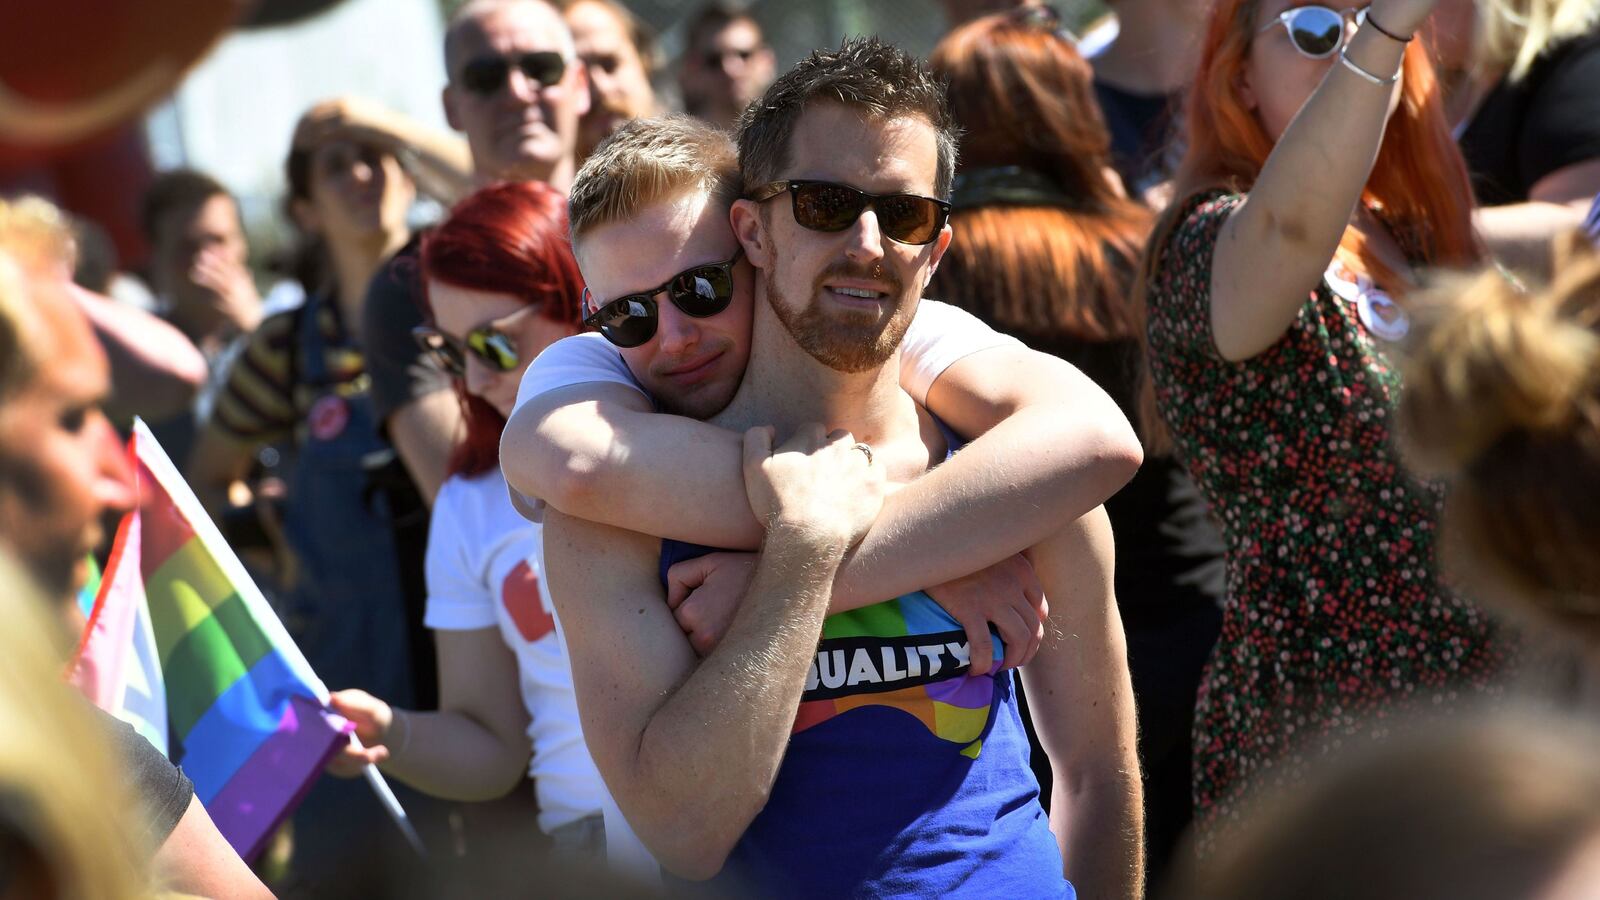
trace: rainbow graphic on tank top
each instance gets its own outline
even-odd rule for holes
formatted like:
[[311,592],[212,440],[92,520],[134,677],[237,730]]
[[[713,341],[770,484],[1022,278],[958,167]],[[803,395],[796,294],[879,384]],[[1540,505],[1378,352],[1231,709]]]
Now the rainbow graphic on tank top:
[[[935,737],[959,746],[961,754],[976,759],[982,747],[981,737],[989,720],[996,690],[994,674],[970,676],[968,639],[959,624],[926,593],[918,591],[884,602],[827,617],[792,732],[797,734],[836,717],[862,707],[887,707],[900,710],[918,720]],[[996,661],[1004,653],[996,637]]]

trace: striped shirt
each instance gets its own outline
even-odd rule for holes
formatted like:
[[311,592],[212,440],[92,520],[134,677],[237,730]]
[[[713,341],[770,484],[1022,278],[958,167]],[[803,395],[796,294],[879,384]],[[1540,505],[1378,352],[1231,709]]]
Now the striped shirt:
[[[298,327],[301,307],[268,316],[250,337],[244,350],[235,357],[212,407],[211,425],[220,432],[240,442],[255,444],[274,443],[294,438],[298,443],[310,406],[326,388],[305,383],[308,366],[300,358]],[[335,392],[347,396],[367,391],[368,381],[360,351],[345,333],[334,302],[317,303],[319,324],[325,345],[325,367]]]
[[1596,244],[1600,246],[1600,196],[1597,196],[1595,202],[1585,220],[1584,229],[1588,235]]

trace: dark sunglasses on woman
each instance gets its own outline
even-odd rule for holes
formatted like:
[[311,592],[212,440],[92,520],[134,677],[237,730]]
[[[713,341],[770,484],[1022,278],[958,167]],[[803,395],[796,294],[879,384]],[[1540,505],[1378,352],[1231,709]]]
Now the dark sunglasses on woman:
[[1257,31],[1264,33],[1280,25],[1285,28],[1295,49],[1307,58],[1326,59],[1340,51],[1349,35],[1348,25],[1353,22],[1358,26],[1366,22],[1368,8],[1338,10],[1321,5],[1306,5],[1285,10]]
[[874,195],[845,185],[825,181],[787,180],[772,183],[757,191],[751,198],[758,202],[765,202],[787,191],[791,197],[792,213],[797,224],[810,230],[822,232],[838,232],[849,228],[869,205],[874,210],[880,231],[892,239],[909,245],[925,245],[935,240],[947,222],[951,207],[949,203],[934,198],[906,193]]
[[[584,325],[597,330],[616,347],[629,348],[644,344],[655,335],[658,324],[658,307],[655,296],[665,292],[672,303],[685,315],[696,318],[706,318],[722,312],[729,306],[733,293],[733,268],[742,254],[741,247],[727,261],[692,267],[679,273],[662,285],[646,291],[625,295],[598,306],[584,321]],[[583,295],[583,307],[588,310],[596,301],[586,286]]]
[[506,56],[482,56],[471,59],[462,68],[457,80],[461,87],[469,92],[484,98],[492,97],[506,86],[509,73],[513,66],[521,70],[526,77],[544,87],[551,87],[560,82],[566,71],[567,61],[561,53],[553,51],[536,51]]
[[432,357],[442,370],[458,378],[465,374],[467,351],[476,356],[490,369],[500,372],[514,371],[521,362],[514,340],[491,325],[471,331],[463,339],[457,339],[429,325],[419,325],[412,329],[413,338],[427,355]]

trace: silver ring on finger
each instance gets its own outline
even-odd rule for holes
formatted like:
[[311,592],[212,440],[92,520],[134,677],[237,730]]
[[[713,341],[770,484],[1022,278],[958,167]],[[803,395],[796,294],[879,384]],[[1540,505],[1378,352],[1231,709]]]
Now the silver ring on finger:
[[853,445],[852,449],[860,450],[865,456],[868,465],[873,464],[873,453],[870,445],[864,442],[858,442]]

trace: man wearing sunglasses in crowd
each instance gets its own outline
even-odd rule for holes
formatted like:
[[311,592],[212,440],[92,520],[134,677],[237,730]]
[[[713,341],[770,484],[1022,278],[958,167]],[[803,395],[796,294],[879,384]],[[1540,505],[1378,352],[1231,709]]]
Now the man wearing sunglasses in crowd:
[[[671,873],[770,896],[986,893],[1071,896],[1064,871],[1094,896],[1134,897],[1140,888],[1139,790],[1125,652],[1110,590],[1110,534],[1098,504],[1125,481],[1138,461],[1138,444],[1113,404],[1071,368],[992,337],[971,339],[912,317],[960,315],[917,299],[952,234],[944,219],[955,148],[940,90],[912,58],[872,38],[815,54],[778,81],[742,123],[743,196],[725,137],[681,118],[634,123],[599,149],[578,175],[571,211],[576,253],[589,281],[589,322],[601,331],[551,348],[531,368],[502,444],[502,466],[515,489],[546,496],[546,573],[564,625],[589,746],[630,824]],[[1036,722],[1058,777],[1054,837],[1037,800],[1010,672],[979,660],[991,636],[963,626],[946,610],[967,601],[1003,606],[1023,580],[1050,596],[1052,609],[987,613],[1003,633],[1039,639],[1019,618],[1049,616],[1049,634],[1026,669]],[[738,602],[730,622],[701,632],[684,612],[716,582]],[[922,586],[964,576],[1027,548],[1031,564],[982,573],[947,592]],[[1030,409],[1013,385],[1050,385],[1070,398]],[[742,562],[683,542],[762,549]],[[982,437],[961,453],[945,424]],[[927,400],[935,420],[899,388],[901,379]],[[906,483],[877,512],[885,481]],[[654,406],[709,422],[650,414]]]
[[[579,59],[574,39],[559,10],[543,0],[470,0],[452,16],[443,45],[448,81],[440,95],[448,123],[466,137],[471,172],[459,192],[438,198],[447,203],[469,192],[472,185],[509,180],[543,181],[565,192],[575,171],[580,117],[589,111],[591,100],[587,71]],[[412,339],[411,331],[422,324],[417,256],[420,234],[379,271],[369,286],[362,315],[364,342],[375,412],[424,498],[430,503],[444,479],[450,449],[461,426],[460,411],[447,374],[429,362]],[[407,141],[407,161],[429,161],[439,155]]]

